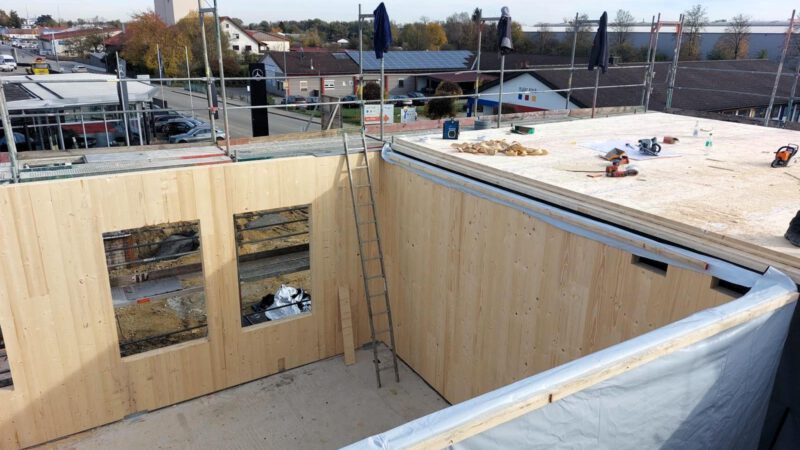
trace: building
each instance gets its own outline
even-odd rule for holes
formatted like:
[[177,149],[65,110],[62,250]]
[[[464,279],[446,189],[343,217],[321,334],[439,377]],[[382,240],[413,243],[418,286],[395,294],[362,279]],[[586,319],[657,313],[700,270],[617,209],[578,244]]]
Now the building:
[[245,32],[258,42],[259,46],[258,54],[262,54],[268,52],[286,52],[290,51],[291,40],[287,37],[279,33],[265,32],[254,30],[245,30]]
[[173,25],[191,13],[198,10],[198,2],[195,0],[154,0],[154,10],[155,12],[163,22],[169,26]]
[[[183,149],[148,147],[124,149],[141,157],[126,173],[117,173],[123,153],[88,151],[23,155],[22,170],[53,179],[0,185],[0,381],[0,448],[14,450],[69,437],[47,445],[70,448],[339,448],[355,443],[351,450],[401,448],[754,449],[762,442],[784,442],[783,449],[795,447],[800,392],[795,371],[800,345],[797,313],[800,249],[782,237],[797,210],[795,168],[771,169],[772,150],[797,138],[794,131],[701,119],[700,128],[714,131],[714,148],[705,147],[706,136],[691,137],[696,118],[656,112],[587,119],[583,109],[535,123],[534,135],[510,134],[506,126],[492,130],[463,130],[458,141],[442,139],[442,131],[392,137],[346,157],[339,133],[256,139],[231,146],[239,157],[216,165],[193,157],[209,144]],[[674,156],[638,160],[639,176],[608,178],[596,143],[636,142],[637,137],[680,136],[681,143],[663,149]],[[313,308],[254,325],[250,320],[283,284],[292,285],[297,302],[274,304],[269,312],[311,301]],[[452,144],[495,142],[548,151],[535,157],[457,152]],[[193,167],[155,168],[140,161],[182,151],[182,163]],[[97,173],[80,171],[93,158]]]
[[259,54],[266,50],[266,46],[260,42],[250,33],[231,19],[230,17],[222,16],[220,19],[221,30],[227,34],[229,45],[233,51],[240,55],[252,53],[253,54]]
[[[63,120],[52,117],[35,117],[14,119],[15,131],[25,136],[24,150],[51,150],[86,147],[83,137],[87,137],[91,147],[108,147],[125,142],[125,132],[121,114],[117,113],[120,108],[116,85],[114,76],[90,73],[60,74],[5,77],[8,105],[11,115],[30,114],[67,113]],[[133,134],[139,135],[145,121],[144,110],[149,108],[159,88],[145,82],[131,81],[127,85],[130,109],[142,110],[142,114],[129,114],[129,127]],[[84,83],[61,82],[76,79],[92,79],[97,81]],[[32,80],[36,83],[13,84],[13,81]]]
[[[719,61],[686,61],[679,64],[673,96],[672,107],[676,109],[738,116],[744,119],[763,119],[767,108],[774,83],[778,64],[768,60],[723,60]],[[591,108],[594,90],[594,73],[586,70],[584,64],[577,64],[572,76],[573,90],[569,95],[570,103],[566,105],[570,76],[570,69],[551,67],[547,70],[511,73],[506,75],[504,87],[503,107],[518,112],[555,109]],[[605,86],[642,85],[646,71],[638,64],[613,66],[606,74],[601,74],[597,100],[597,107],[641,105],[644,98],[643,87],[601,88]],[[793,82],[791,64],[786,64],[779,84],[773,111],[773,118],[785,117],[792,122],[800,120],[800,106],[795,100],[791,116],[787,110]],[[658,61],[655,65],[655,77],[649,103],[649,110],[665,111],[668,87],[667,76],[671,63]],[[498,82],[484,85],[482,93],[497,94],[499,90]],[[496,107],[497,97],[480,98],[479,103],[490,108]]]
[[[354,94],[357,88],[358,78],[358,65],[344,52],[268,52],[262,60],[266,70],[268,92],[272,95],[282,97],[290,95],[311,96],[331,95],[341,97]],[[281,77],[287,77],[284,81]]]
[[[90,38],[96,38],[95,45],[102,47],[106,39],[113,37],[121,33],[121,30],[111,27],[105,27],[103,28],[87,28],[71,29],[48,33],[42,33],[38,38],[38,49],[40,54],[45,55],[53,55],[57,52],[59,56],[82,56],[79,51],[82,47],[80,42]],[[88,50],[95,51],[93,48]]]

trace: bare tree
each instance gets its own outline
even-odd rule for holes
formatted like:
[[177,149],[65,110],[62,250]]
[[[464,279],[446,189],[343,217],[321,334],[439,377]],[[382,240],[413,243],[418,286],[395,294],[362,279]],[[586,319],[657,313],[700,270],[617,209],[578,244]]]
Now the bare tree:
[[543,23],[538,25],[535,43],[534,43],[536,50],[539,54],[551,54],[556,50],[557,42],[555,35],[551,28],[547,25]]
[[708,22],[707,10],[701,4],[697,4],[685,12],[684,27],[684,40],[681,48],[680,55],[681,59],[696,60],[700,58],[700,52],[701,34]]
[[709,59],[740,59],[747,58],[748,54],[751,31],[749,17],[739,14],[730,19],[729,25],[725,30],[725,34],[718,40],[709,56]]
[[612,24],[611,28],[614,34],[613,43],[613,47],[621,47],[629,43],[630,33],[635,23],[635,18],[629,11],[620,9],[618,10],[614,21]]

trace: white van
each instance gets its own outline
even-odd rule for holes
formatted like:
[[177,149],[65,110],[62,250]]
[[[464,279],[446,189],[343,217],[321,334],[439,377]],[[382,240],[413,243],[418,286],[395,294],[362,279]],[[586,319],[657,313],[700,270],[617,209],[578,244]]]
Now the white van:
[[11,65],[15,70],[17,67],[17,63],[16,61],[11,55],[7,54],[0,54],[0,64],[6,64]]

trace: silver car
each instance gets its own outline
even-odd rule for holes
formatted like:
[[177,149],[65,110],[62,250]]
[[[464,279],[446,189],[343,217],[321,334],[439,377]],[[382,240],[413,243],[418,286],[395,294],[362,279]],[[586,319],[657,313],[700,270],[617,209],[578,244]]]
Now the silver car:
[[[211,131],[210,127],[198,127],[181,134],[172,136],[168,139],[170,143],[184,143],[205,141],[209,141],[211,138]],[[216,138],[218,142],[226,138],[224,131],[216,128]]]

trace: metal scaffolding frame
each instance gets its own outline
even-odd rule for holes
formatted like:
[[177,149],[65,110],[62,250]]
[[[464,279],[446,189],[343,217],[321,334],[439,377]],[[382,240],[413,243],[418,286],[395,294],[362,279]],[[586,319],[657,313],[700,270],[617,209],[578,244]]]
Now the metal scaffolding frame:
[[[504,96],[518,94],[514,92],[504,92],[502,85],[506,74],[540,72],[554,70],[569,70],[568,86],[563,89],[547,89],[539,92],[563,93],[567,99],[565,105],[568,109],[574,91],[593,89],[593,99],[600,89],[642,88],[641,106],[648,110],[653,89],[659,37],[663,27],[675,27],[676,41],[668,76],[667,95],[667,109],[672,107],[675,91],[700,89],[675,85],[679,69],[754,73],[776,76],[763,124],[768,126],[772,120],[775,101],[782,76],[792,76],[793,80],[788,106],[781,112],[778,123],[794,120],[797,86],[800,76],[800,59],[793,74],[783,74],[783,68],[787,60],[788,46],[795,33],[796,15],[794,10],[789,23],[777,73],[729,69],[717,69],[680,66],[679,59],[682,40],[684,16],[677,21],[663,21],[660,13],[652,19],[646,60],[642,63],[622,66],[611,66],[609,70],[645,69],[644,82],[634,84],[585,87],[574,87],[573,78],[578,34],[582,25],[598,23],[594,21],[582,21],[577,13],[573,24],[571,60],[569,66],[533,66],[522,69],[506,69],[502,60],[500,70],[486,70],[481,67],[483,25],[488,21],[496,21],[500,17],[478,18],[478,38],[475,65],[470,70],[438,71],[426,73],[413,72],[408,75],[419,76],[447,73],[475,75],[475,92],[468,94],[441,96],[425,96],[417,99],[425,101],[437,98],[464,99],[475,102],[474,112],[477,117],[477,103],[481,97],[498,97],[497,126],[502,126],[502,108]],[[363,35],[364,22],[373,14],[362,14],[362,7],[359,3],[359,72],[352,75],[358,79],[358,90],[362,95],[354,101],[319,101],[311,103],[232,106],[228,103],[226,88],[227,82],[251,81],[253,77],[226,77],[224,72],[222,43],[217,0],[209,7],[203,8],[203,0],[198,0],[203,55],[204,77],[192,77],[186,51],[187,77],[150,78],[150,82],[200,82],[206,85],[207,107],[195,107],[193,95],[189,109],[172,109],[177,112],[190,112],[193,116],[196,110],[208,109],[213,145],[217,145],[215,115],[218,111],[213,102],[213,86],[218,82],[221,93],[221,106],[226,137],[223,150],[235,162],[238,158],[230,144],[229,110],[280,109],[299,107],[332,105],[338,108],[355,104],[360,110],[359,126],[365,131],[364,106],[379,103],[382,113],[386,91],[386,74],[383,66],[380,74],[381,100],[364,100]],[[20,80],[8,81],[0,78],[0,122],[10,125],[14,119],[27,119],[24,125],[26,136],[30,127],[42,138],[42,127],[57,127],[59,131],[57,139],[60,150],[65,148],[64,136],[60,132],[64,116],[80,117],[79,127],[83,130],[83,147],[89,146],[85,130],[87,125],[82,112],[53,112],[12,114],[9,110],[5,92],[6,85],[41,82],[34,80]],[[133,107],[112,111],[102,111],[106,140],[110,143],[108,124],[116,120],[107,118],[107,114],[121,116],[126,129],[125,136],[127,145],[132,144],[128,116],[134,114],[142,132],[142,117],[150,111]],[[212,32],[216,34],[216,45],[219,75],[213,76],[209,59],[205,22],[205,14],[211,14],[216,24]],[[500,94],[479,93],[481,74],[500,74]],[[15,139],[7,139],[12,182],[19,182],[21,171]],[[290,76],[286,73],[276,77],[258,77],[259,80],[280,80],[288,83],[293,78],[322,78],[327,75]],[[380,136],[370,137],[379,141],[386,140],[384,121],[381,113]],[[58,80],[64,83],[98,82],[96,79]],[[133,80],[119,78],[107,81],[117,83],[125,83]],[[715,89],[715,91],[735,93],[735,90]],[[144,145],[144,136],[139,136],[139,145]],[[739,92],[744,95],[763,95]]]

